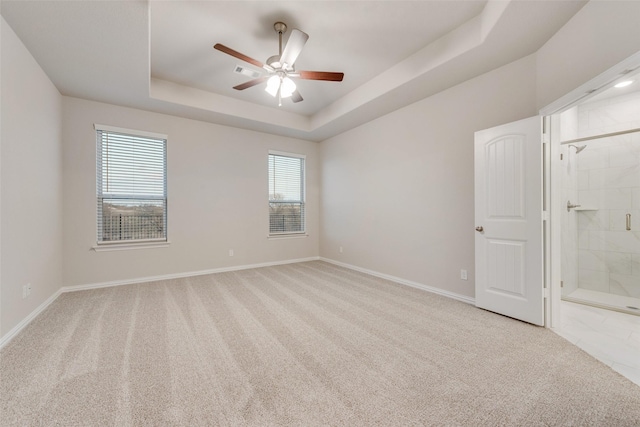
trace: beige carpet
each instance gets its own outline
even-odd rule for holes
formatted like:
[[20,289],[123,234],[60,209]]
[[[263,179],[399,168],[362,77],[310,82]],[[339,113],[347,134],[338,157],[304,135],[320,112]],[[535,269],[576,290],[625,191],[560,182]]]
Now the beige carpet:
[[304,263],[64,294],[0,352],[0,424],[10,425],[278,426],[282,425],[391,426],[640,426],[640,388],[550,331],[487,312],[456,301],[321,262]]

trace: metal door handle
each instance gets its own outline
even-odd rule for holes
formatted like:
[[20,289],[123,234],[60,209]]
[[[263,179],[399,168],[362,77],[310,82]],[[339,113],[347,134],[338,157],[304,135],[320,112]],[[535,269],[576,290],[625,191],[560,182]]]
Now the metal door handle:
[[481,226],[479,226],[474,229],[479,232],[483,232],[483,227]]
[[570,210],[576,208],[581,207],[581,205],[577,204],[571,204],[571,203],[569,200],[567,203],[567,212],[570,212]]
[[629,231],[631,230],[631,214],[626,214],[626,230]]

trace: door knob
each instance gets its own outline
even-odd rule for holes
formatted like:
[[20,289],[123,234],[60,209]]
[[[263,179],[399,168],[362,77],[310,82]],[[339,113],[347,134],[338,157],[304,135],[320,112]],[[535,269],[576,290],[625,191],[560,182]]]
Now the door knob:
[[479,232],[483,232],[483,227],[481,226],[479,226],[474,229]]

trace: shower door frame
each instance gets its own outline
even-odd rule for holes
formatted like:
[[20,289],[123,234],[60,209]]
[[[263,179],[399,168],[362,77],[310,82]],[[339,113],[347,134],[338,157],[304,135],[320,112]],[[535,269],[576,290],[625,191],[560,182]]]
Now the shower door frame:
[[545,187],[549,190],[550,206],[549,230],[545,231],[545,245],[549,251],[545,261],[545,276],[549,276],[549,294],[545,302],[546,327],[559,327],[560,317],[561,287],[561,217],[563,207],[561,197],[561,188],[559,180],[561,175],[560,152],[560,113],[588,100],[602,91],[610,87],[625,74],[631,70],[637,71],[640,67],[640,51],[633,55],[587,82],[540,110],[539,114],[544,117],[544,121],[550,144],[550,160],[544,170],[545,180]]

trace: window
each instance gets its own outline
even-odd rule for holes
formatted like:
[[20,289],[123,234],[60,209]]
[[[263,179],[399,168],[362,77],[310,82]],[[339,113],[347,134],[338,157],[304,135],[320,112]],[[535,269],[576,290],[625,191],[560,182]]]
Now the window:
[[166,136],[149,133],[96,125],[97,139],[97,238],[98,244],[158,241],[166,242],[167,238],[166,156]]
[[292,154],[269,152],[269,231],[271,235],[301,233],[305,232],[305,182],[304,174],[305,160],[304,156]]

